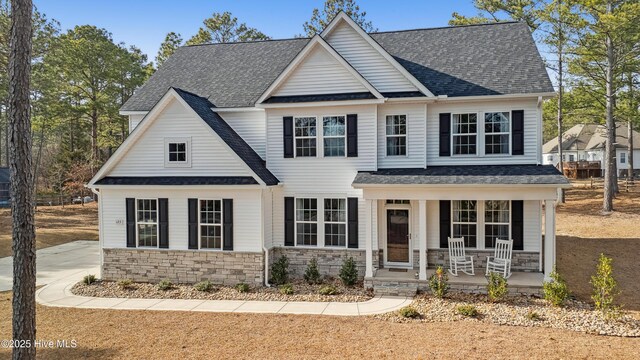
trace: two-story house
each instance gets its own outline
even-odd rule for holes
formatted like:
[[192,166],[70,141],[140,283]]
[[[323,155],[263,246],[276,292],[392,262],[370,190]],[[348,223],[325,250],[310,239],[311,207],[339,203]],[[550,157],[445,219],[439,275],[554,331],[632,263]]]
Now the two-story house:
[[515,22],[467,26],[366,33],[342,12],[321,33],[309,38],[188,46],[178,49],[120,110],[129,117],[131,134],[88,184],[99,196],[102,278],[109,279],[131,278],[137,281],[156,281],[167,278],[180,283],[204,280],[230,284],[239,282],[262,283],[268,281],[269,264],[280,255],[288,256],[293,274],[301,275],[309,259],[316,256],[321,273],[336,275],[346,255],[354,257],[363,276],[371,279],[380,268],[415,268],[424,281],[429,267],[444,263],[448,237],[464,237],[467,251],[477,257],[476,266],[482,267],[497,238],[514,239],[513,270],[550,273],[555,261],[555,202],[557,189],[569,185],[553,166],[542,166],[542,102],[555,94],[527,25]]

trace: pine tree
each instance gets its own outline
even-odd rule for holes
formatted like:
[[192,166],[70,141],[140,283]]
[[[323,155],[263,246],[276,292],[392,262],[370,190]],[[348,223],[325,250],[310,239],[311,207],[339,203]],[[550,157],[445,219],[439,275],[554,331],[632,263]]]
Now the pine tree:
[[180,34],[173,32],[169,32],[166,36],[164,41],[161,43],[160,48],[157,55],[155,59],[157,67],[160,67],[164,61],[170,57],[181,45],[183,40]]
[[322,32],[327,25],[342,11],[367,32],[374,32],[378,29],[374,27],[371,22],[366,20],[366,12],[361,10],[354,0],[326,0],[322,11],[317,8],[314,9],[312,13],[311,19],[303,24],[304,31],[307,37],[311,37],[317,33]]

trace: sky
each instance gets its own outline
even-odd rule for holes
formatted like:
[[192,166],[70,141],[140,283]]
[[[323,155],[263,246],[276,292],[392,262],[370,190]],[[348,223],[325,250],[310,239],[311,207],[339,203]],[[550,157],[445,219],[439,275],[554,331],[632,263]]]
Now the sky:
[[[323,8],[324,0],[250,0],[218,0],[214,1],[194,0],[109,0],[105,1],[85,0],[34,0],[34,4],[39,11],[58,21],[63,31],[78,25],[88,24],[103,28],[112,33],[114,41],[137,46],[153,60],[161,43],[168,32],[174,31],[181,34],[185,40],[195,34],[205,18],[210,17],[212,13],[228,11],[238,18],[239,22],[245,22],[248,26],[256,28],[274,39],[290,38],[303,33],[302,24],[310,19],[313,8]],[[381,31],[446,26],[454,11],[467,15],[474,15],[478,12],[472,7],[472,0],[361,0],[357,2],[361,9],[367,12],[366,18]]]

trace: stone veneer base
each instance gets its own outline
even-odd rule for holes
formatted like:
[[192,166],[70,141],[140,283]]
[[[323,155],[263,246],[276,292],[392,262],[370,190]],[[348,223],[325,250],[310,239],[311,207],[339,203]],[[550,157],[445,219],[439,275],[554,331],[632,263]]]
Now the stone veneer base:
[[[280,257],[285,254],[289,262],[289,272],[292,277],[298,278],[302,278],[309,262],[314,256],[317,260],[318,266],[320,274],[337,277],[345,259],[349,256],[353,257],[356,263],[358,270],[359,278],[363,280],[366,266],[365,260],[366,252],[364,249],[329,249],[315,248],[293,247],[277,247],[270,250],[269,259],[270,265]],[[378,259],[378,252],[373,250],[373,255],[374,267],[377,263]]]

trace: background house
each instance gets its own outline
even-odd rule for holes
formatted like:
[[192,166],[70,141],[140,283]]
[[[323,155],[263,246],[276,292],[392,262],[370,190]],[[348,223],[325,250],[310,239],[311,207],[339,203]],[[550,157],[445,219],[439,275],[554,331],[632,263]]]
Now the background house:
[[9,168],[5,167],[0,167],[0,207],[8,207],[10,203],[9,202],[10,198],[9,193],[9,179],[10,177]]

